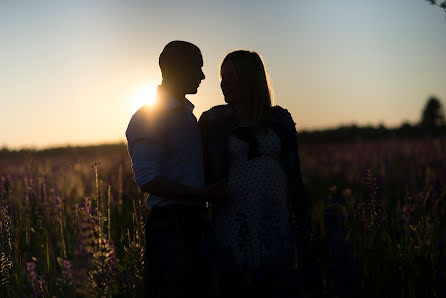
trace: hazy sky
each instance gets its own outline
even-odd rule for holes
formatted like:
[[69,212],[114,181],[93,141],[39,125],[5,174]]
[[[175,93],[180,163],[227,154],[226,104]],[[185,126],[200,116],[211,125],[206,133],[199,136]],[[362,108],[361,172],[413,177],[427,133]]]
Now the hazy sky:
[[187,97],[195,104],[195,116],[215,105],[224,103],[219,85],[218,66],[228,51],[239,49],[256,50],[262,55],[274,87],[275,103],[290,110],[299,130],[330,127],[348,123],[397,125],[404,121],[417,122],[428,95],[435,94],[446,104],[446,15],[440,8],[431,6],[424,0],[366,0],[221,1],[80,1],[0,1],[0,145],[12,148],[112,142],[126,139],[124,133],[131,115],[135,112],[141,91],[161,83],[161,77],[158,65],[158,57],[165,44],[176,39],[191,41],[199,46],[203,54],[205,79],[196,95]]

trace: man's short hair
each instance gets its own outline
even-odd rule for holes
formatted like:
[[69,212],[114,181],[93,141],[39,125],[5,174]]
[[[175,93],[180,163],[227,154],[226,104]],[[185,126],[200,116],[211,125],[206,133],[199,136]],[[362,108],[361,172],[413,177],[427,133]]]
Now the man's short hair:
[[184,41],[176,40],[168,43],[164,48],[162,52],[159,57],[159,65],[164,78],[167,73],[176,72],[180,68],[185,65],[186,65],[194,58],[201,55],[200,49],[195,45],[191,43]]

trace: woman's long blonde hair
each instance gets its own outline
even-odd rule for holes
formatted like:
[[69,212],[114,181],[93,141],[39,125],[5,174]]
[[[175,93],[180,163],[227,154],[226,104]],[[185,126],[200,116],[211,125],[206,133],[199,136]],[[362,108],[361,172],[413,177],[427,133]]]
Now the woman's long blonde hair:
[[254,121],[256,128],[261,129],[265,129],[269,126],[271,114],[272,96],[269,80],[261,56],[257,53],[253,51],[238,50],[228,54],[221,63],[221,67],[226,63],[231,63],[234,67],[239,79],[246,89],[249,113],[251,120]]

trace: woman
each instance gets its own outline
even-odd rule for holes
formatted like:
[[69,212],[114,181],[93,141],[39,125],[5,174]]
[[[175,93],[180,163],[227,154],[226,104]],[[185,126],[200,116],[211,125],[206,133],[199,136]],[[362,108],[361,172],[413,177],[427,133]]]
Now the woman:
[[287,279],[296,267],[296,250],[303,248],[307,238],[309,215],[303,189],[298,153],[295,125],[289,113],[281,107],[271,107],[271,95],[267,77],[261,57],[257,53],[249,51],[236,51],[227,55],[220,66],[221,86],[227,105],[215,107],[203,114],[199,122],[203,138],[205,169],[207,184],[226,177],[228,184],[229,199],[218,205],[213,207],[212,224],[207,236],[207,244],[213,237],[216,255],[213,259],[213,266],[219,286],[219,291],[226,295],[241,294],[252,294],[275,297],[278,288],[289,292],[291,284],[296,284],[296,280],[286,284]]

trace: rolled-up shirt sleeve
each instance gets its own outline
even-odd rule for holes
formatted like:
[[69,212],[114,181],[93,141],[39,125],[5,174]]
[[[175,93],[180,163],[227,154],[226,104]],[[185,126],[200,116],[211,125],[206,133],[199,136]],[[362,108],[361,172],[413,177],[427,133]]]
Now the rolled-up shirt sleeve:
[[135,182],[140,189],[146,184],[152,181],[155,177],[160,176],[163,156],[162,139],[160,136],[162,135],[161,126],[158,119],[152,118],[153,114],[142,111],[138,111],[132,118],[127,129],[126,134],[128,145],[128,151],[131,158],[132,166],[132,170]]

